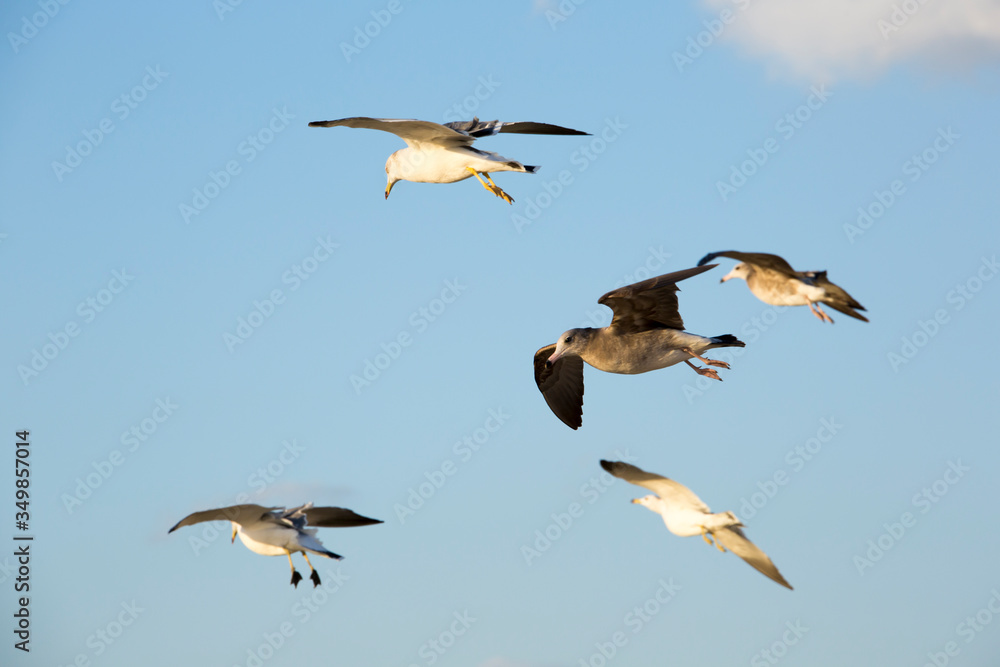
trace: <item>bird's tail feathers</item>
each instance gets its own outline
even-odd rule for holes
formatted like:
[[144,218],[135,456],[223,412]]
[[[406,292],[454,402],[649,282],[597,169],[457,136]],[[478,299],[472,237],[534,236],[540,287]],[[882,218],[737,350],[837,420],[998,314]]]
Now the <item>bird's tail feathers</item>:
[[731,334],[717,336],[712,338],[713,343],[712,347],[745,347],[745,343],[741,341]]
[[540,166],[538,166],[524,165],[524,172],[529,173],[533,174],[537,172],[540,168]]
[[840,312],[865,322],[870,322],[867,318],[856,311],[855,308],[859,310],[867,310],[855,302],[851,304],[848,304],[837,301],[825,301],[824,304]]

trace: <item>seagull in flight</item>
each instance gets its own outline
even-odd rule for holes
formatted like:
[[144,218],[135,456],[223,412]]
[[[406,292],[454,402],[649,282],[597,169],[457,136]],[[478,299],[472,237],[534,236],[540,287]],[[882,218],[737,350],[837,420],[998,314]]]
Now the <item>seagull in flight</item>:
[[753,294],[763,302],[778,306],[792,306],[807,305],[812,313],[822,321],[833,323],[833,319],[818,305],[823,303],[838,311],[865,322],[870,321],[858,312],[867,310],[844,290],[827,279],[827,271],[795,271],[787,261],[778,255],[763,253],[747,253],[735,251],[721,251],[708,254],[699,261],[700,266],[720,256],[740,260],[720,282],[736,278],[744,279]]
[[386,161],[385,169],[388,178],[385,193],[386,200],[394,184],[401,180],[425,183],[452,183],[475,176],[487,190],[511,204],[515,200],[494,183],[489,173],[501,171],[536,173],[539,166],[528,166],[495,153],[476,149],[472,145],[476,139],[501,133],[590,136],[584,132],[546,123],[486,121],[474,120],[442,124],[426,121],[407,119],[380,119],[364,117],[353,117],[334,120],[309,122],[309,127],[335,127],[339,126],[379,130],[392,133],[404,140],[408,147],[395,151]]
[[295,552],[302,553],[311,570],[310,578],[316,588],[322,581],[309,560],[307,551],[340,561],[343,557],[326,549],[315,536],[318,527],[352,527],[384,523],[382,521],[361,516],[348,509],[333,507],[314,507],[312,503],[289,509],[281,508],[268,508],[253,504],[244,504],[192,513],[173,526],[168,534],[182,527],[208,521],[229,520],[232,524],[232,542],[238,535],[246,547],[255,553],[268,556],[287,555],[292,573],[291,584],[296,587],[303,577],[295,568],[290,555]]
[[788,589],[792,589],[768,556],[748,539],[741,530],[743,525],[733,512],[712,513],[708,506],[687,487],[675,481],[659,475],[646,472],[630,463],[600,460],[601,467],[611,475],[647,489],[655,494],[632,500],[633,504],[639,504],[661,515],[669,531],[678,536],[687,537],[700,534],[707,543],[715,546],[724,553],[727,549],[741,558],[764,575]]
[[534,354],[534,372],[536,383],[552,412],[574,431],[582,425],[583,385],[583,362],[603,371],[622,374],[637,374],[667,367],[683,361],[700,375],[721,380],[715,369],[695,366],[688,360],[695,358],[710,366],[728,369],[729,363],[700,356],[707,350],[720,347],[745,347],[744,343],[731,334],[707,337],[683,331],[684,325],[679,314],[676,283],[709,270],[716,264],[666,274],[614,290],[603,295],[597,302],[611,308],[614,314],[609,327],[571,329],[562,334],[556,343],[541,348]]

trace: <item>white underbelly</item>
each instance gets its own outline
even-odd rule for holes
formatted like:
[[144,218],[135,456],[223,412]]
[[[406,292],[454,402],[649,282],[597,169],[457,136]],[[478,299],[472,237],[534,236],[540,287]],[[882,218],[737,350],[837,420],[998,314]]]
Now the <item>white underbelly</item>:
[[508,171],[512,169],[504,162],[488,159],[466,151],[457,150],[437,149],[418,151],[405,148],[400,158],[406,166],[404,173],[404,179],[412,182],[435,183],[453,183],[472,177],[473,173],[469,168],[479,172]]
[[711,339],[681,331],[671,330],[654,330],[622,338],[617,351],[608,358],[601,360],[593,360],[584,356],[585,361],[602,371],[621,374],[639,374],[668,367],[692,358],[691,354],[678,348],[687,348],[698,354],[704,352],[712,343]]
[[806,284],[798,281],[795,285],[795,291],[783,292],[757,290],[753,292],[760,300],[771,305],[780,306],[798,306],[807,305],[811,303],[821,302],[825,296],[825,292],[822,288]]
[[687,510],[669,512],[663,516],[664,521],[669,531],[678,536],[685,537],[700,535],[702,532],[702,527],[709,516],[706,513]]
[[288,554],[290,550],[278,545],[286,542],[285,536],[280,533],[285,531],[274,530],[264,531],[257,535],[262,540],[268,541],[261,541],[241,530],[238,535],[243,544],[249,549],[255,553],[267,556],[282,556]]

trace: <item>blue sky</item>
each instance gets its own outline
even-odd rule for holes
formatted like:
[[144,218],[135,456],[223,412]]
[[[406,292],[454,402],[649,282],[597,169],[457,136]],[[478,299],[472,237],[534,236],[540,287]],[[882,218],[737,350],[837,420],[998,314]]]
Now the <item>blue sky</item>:
[[[8,449],[0,575],[4,665],[304,664],[535,667],[669,664],[784,665],[992,664],[1000,650],[1000,541],[994,528],[998,370],[990,349],[997,326],[998,19],[995,4],[978,0],[932,4],[876,2],[709,1],[634,8],[599,2],[433,5],[401,0],[347,5],[60,3],[6,4],[0,260],[4,278],[0,414]],[[631,378],[587,370],[584,426],[572,432],[550,413],[532,381],[531,354],[570,327],[610,321],[596,298],[618,285],[695,265],[705,253],[729,249],[778,253],[802,270],[823,269],[869,309],[868,325],[834,313],[835,325],[820,324],[805,308],[774,309],[755,299],[742,282],[717,283],[733,262],[681,284],[680,311],[691,332],[742,338],[721,383],[702,379],[683,365]],[[473,117],[550,122],[591,132],[591,137],[498,136],[476,144],[543,169],[495,179],[517,202],[508,206],[472,180],[450,185],[398,184],[384,201],[384,160],[403,143],[389,134],[306,124],[353,115],[449,121]],[[319,534],[345,561],[314,559],[326,586],[290,588],[286,562],[228,544],[227,527],[205,524],[166,534],[187,513],[245,500],[268,505],[318,504],[348,507],[385,524]],[[689,485],[714,511],[734,510],[796,590],[784,590],[731,555],[668,533],[657,516],[627,502],[643,492],[602,474],[599,458],[621,458]],[[30,429],[31,653],[14,650],[14,432]]]

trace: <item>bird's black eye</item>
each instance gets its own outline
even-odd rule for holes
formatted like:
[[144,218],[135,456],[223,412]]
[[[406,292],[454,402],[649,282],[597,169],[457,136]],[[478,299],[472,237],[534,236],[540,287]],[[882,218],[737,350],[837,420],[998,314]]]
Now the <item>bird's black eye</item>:
[[564,343],[568,344],[572,343],[573,339],[573,336],[566,336],[564,339]]

